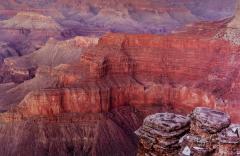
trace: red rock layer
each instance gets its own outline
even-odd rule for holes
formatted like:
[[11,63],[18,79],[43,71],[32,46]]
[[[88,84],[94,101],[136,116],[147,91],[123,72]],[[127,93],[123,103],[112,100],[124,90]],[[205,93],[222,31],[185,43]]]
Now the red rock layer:
[[[58,86],[65,89],[61,89],[43,90],[36,93],[30,93],[25,99],[19,107],[24,107],[25,113],[28,114],[41,115],[56,114],[64,112],[105,112],[112,108],[125,105],[141,106],[142,105],[148,106],[155,105],[170,106],[175,107],[179,111],[183,110],[185,113],[200,105],[223,109],[233,115],[234,119],[239,119],[233,108],[239,107],[236,103],[239,99],[235,95],[240,92],[237,90],[239,70],[239,47],[234,46],[227,42],[208,38],[201,38],[172,35],[167,36],[110,34],[101,38],[97,46],[88,48],[84,51],[78,64],[67,66],[60,66],[51,71],[51,75],[58,78]],[[66,89],[74,86],[76,89]],[[68,72],[67,76],[64,72]],[[53,105],[49,104],[56,103]]]
[[54,116],[49,116],[44,118],[36,117],[22,121],[6,123],[2,123],[0,127],[0,139],[1,143],[5,143],[0,147],[1,154],[9,156],[20,155],[22,156],[27,155],[34,155],[38,156],[47,155],[53,156],[57,155],[61,156],[82,155],[95,155],[110,156],[116,154],[120,156],[129,155],[135,155],[136,147],[136,142],[134,142],[135,136],[129,133],[141,125],[141,115],[132,108],[128,107],[122,107],[117,110],[113,110],[106,114],[95,113],[87,114],[86,113],[78,114],[71,113]]
[[[111,135],[115,136],[118,132],[112,131],[108,126],[116,128],[115,124],[121,127],[117,131],[127,130],[119,138],[130,137],[131,145],[124,145],[118,142],[119,137],[113,137],[114,143],[122,145],[119,150],[128,151],[136,146],[135,138],[132,134],[141,120],[141,116],[137,116],[132,119],[128,119],[128,114],[126,117],[113,115],[112,110],[119,111],[120,107],[129,105],[133,107],[132,113],[139,111],[148,114],[153,112],[153,108],[159,110],[165,110],[186,113],[190,113],[195,106],[206,106],[225,110],[232,116],[233,120],[239,121],[240,117],[235,108],[239,108],[237,95],[239,92],[238,88],[239,74],[239,47],[232,45],[228,42],[205,37],[170,35],[166,36],[144,35],[108,34],[100,39],[97,45],[86,48],[82,51],[80,60],[72,64],[62,64],[55,67],[39,67],[36,73],[36,78],[28,81],[6,93],[4,100],[10,101],[8,104],[0,107],[7,109],[7,112],[1,113],[0,118],[2,122],[7,125],[11,123],[26,122],[33,119],[44,118],[47,122],[53,117],[60,116],[64,119],[69,114],[73,113],[78,115],[99,113],[107,116],[107,121],[112,120],[107,127],[105,124],[97,133],[106,136]],[[90,143],[92,149],[97,150],[104,153],[110,151],[105,145],[110,144],[111,140],[105,141],[101,138],[99,143],[103,147],[96,148],[94,143]],[[14,99],[8,99],[12,93],[16,94],[19,93],[26,97],[17,105],[8,105]],[[127,121],[132,122],[137,121],[133,125],[129,125]],[[14,135],[14,131],[6,137]],[[99,122],[106,121],[101,119]],[[29,135],[33,135],[31,131]]]

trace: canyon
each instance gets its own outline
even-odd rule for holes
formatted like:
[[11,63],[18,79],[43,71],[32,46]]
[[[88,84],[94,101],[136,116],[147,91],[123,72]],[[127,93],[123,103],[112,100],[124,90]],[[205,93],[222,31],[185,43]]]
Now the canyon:
[[[176,0],[169,1],[165,0],[158,1],[137,0],[129,1],[125,0],[118,4],[115,0],[107,1],[63,0],[43,1],[8,0],[0,3],[0,134],[0,154],[8,156],[33,156],[55,155],[64,156],[83,155],[116,156],[129,156],[136,155],[138,150],[138,137],[134,133],[143,123],[145,117],[154,113],[165,112],[177,113],[183,115],[189,114],[197,107],[207,107],[228,113],[233,123],[240,123],[239,107],[240,79],[240,49],[238,36],[239,26],[239,10],[240,2],[233,0],[222,0],[221,4],[214,0],[208,2],[184,0],[180,2]],[[190,124],[191,120],[187,119],[186,123]]]

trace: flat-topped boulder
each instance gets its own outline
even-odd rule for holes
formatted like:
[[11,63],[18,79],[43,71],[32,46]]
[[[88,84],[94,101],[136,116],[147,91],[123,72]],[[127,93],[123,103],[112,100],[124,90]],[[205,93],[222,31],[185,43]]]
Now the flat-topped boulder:
[[139,144],[139,150],[138,155],[152,154],[159,155],[176,155],[180,147],[178,143],[180,138],[189,131],[190,119],[189,117],[184,116],[171,113],[156,113],[158,114],[151,115],[145,118],[144,123],[143,121],[143,126],[141,127],[135,132],[140,139]]
[[192,123],[191,130],[196,131],[194,132],[198,133],[199,128],[204,132],[212,134],[212,133],[216,133],[229,126],[230,124],[230,116],[227,114],[223,112],[219,111],[204,107],[197,107],[193,112],[191,116],[193,121]]
[[190,122],[190,119],[191,118],[180,115],[179,115],[172,113],[156,113],[158,114],[151,115],[145,118],[144,123],[142,123],[146,126],[151,127],[153,128],[161,131],[170,132],[181,129],[182,128],[188,126]]

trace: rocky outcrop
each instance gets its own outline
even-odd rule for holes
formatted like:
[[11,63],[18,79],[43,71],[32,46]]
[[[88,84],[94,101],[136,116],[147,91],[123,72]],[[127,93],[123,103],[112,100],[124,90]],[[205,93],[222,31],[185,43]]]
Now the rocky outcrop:
[[207,108],[197,107],[193,112],[191,115],[191,123],[190,134],[185,135],[181,140],[181,146],[180,155],[211,155],[215,152],[218,147],[218,136],[217,134],[230,125],[230,119],[229,115],[223,112]]
[[135,132],[139,138],[138,155],[151,155],[156,156],[165,155],[169,156],[174,155],[189,156],[196,155],[200,155],[204,156],[209,155],[239,155],[239,125],[235,124],[230,125],[230,119],[227,113],[203,107],[197,107],[192,113],[189,117],[181,116],[171,113],[160,113],[149,116],[145,118],[142,126]]
[[179,115],[176,115],[172,113],[160,113],[152,115],[144,119],[143,126],[141,127],[135,132],[140,139],[139,144],[138,156],[153,155],[176,155],[178,152],[180,146],[179,146],[178,142],[181,137],[187,132],[189,131],[190,118]]
[[226,129],[221,132],[218,136],[219,143],[219,147],[216,155],[227,155],[231,156],[238,155],[240,154],[240,125],[238,124],[233,124],[229,126],[230,127]]

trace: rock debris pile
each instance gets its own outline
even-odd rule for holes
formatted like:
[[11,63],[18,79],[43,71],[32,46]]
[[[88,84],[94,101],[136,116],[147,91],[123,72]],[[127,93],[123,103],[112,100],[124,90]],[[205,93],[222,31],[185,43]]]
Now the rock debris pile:
[[234,156],[240,154],[240,124],[231,124],[229,115],[223,112],[203,107],[197,107],[190,115],[186,116],[179,115],[171,113],[159,113],[152,115],[148,116],[144,121],[142,126],[135,132],[139,138],[139,143],[138,156],[173,156],[177,155],[184,156],[194,156],[221,155]]

